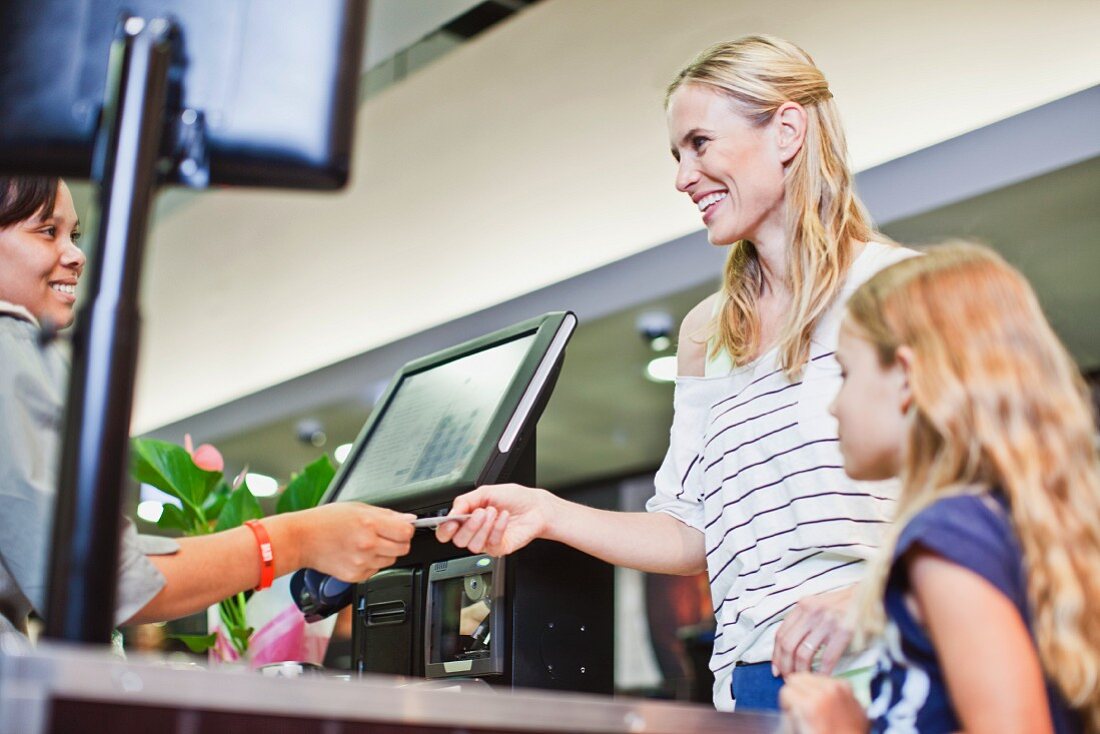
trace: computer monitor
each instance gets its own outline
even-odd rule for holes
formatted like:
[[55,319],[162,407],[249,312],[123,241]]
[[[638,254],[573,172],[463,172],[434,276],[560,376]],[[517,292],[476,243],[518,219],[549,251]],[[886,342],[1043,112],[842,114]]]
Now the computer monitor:
[[110,47],[115,26],[123,12],[148,19],[166,17],[174,20],[179,32],[179,62],[171,80],[176,86],[169,104],[169,118],[191,122],[188,138],[201,138],[210,176],[198,182],[182,169],[167,173],[168,182],[318,189],[341,188],[347,180],[361,70],[366,4],[361,0],[0,0],[3,41],[0,53],[0,172],[89,178],[107,83]]
[[520,454],[548,398],[567,343],[578,321],[571,312],[556,312],[524,322],[412,362],[399,371],[380,400],[326,494],[325,501],[361,501],[404,511],[424,511],[447,505],[459,493],[503,476]]

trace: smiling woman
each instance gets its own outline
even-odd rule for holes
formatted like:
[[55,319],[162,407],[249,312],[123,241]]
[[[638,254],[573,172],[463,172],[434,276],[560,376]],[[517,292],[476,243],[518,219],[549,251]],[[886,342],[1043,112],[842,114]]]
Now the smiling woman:
[[4,203],[0,212],[0,299],[23,307],[40,322],[47,322],[58,328],[71,325],[76,297],[76,289],[87,258],[77,245],[80,236],[79,223],[72,197],[66,184],[55,178],[36,178],[20,179],[0,178],[0,198]]
[[462,526],[448,522],[437,532],[438,539],[496,555],[516,550],[537,536],[565,542],[605,560],[649,572],[689,574],[707,569],[718,627],[710,666],[715,675],[714,701],[721,708],[776,708],[784,675],[812,669],[858,674],[866,657],[844,655],[852,635],[844,616],[854,587],[892,516],[896,487],[855,483],[843,475],[836,425],[826,410],[841,380],[834,354],[842,305],[855,288],[881,268],[914,254],[877,234],[854,191],[839,114],[824,75],[805,51],[785,39],[751,36],[708,48],[674,77],[666,99],[666,117],[676,170],[675,186],[699,208],[711,244],[730,247],[722,290],[693,308],[680,328],[671,444],[645,513],[606,513],[568,503],[543,491],[513,487],[483,487],[454,501],[454,512],[473,514]]
[[[44,612],[47,541],[57,485],[57,463],[68,366],[57,342],[42,343],[42,328],[63,328],[73,323],[76,289],[87,260],[76,244],[80,229],[68,186],[56,178],[0,178],[0,508],[0,634],[25,630],[29,611]],[[252,587],[270,585],[270,574],[283,575],[306,565],[348,582],[363,580],[408,551],[413,517],[358,503],[338,503],[264,519],[261,533],[242,527],[180,540],[139,536],[129,522],[121,533],[115,615],[115,623],[157,621],[189,614]]]

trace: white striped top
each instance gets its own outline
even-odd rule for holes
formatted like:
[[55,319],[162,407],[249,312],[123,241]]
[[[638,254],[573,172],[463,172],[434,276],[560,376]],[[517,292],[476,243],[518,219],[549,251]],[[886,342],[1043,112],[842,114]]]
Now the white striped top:
[[721,710],[732,710],[730,686],[733,667],[738,660],[749,663],[770,661],[777,625],[800,598],[848,586],[859,580],[893,513],[897,482],[856,482],[846,477],[838,444],[836,421],[827,410],[840,385],[840,368],[834,356],[844,304],[854,290],[877,271],[916,252],[894,246],[869,242],[852,267],[836,303],[820,322],[813,338],[810,360],[799,379],[791,383],[779,367],[775,348],[744,367],[732,368],[728,358],[708,365],[706,377],[677,378],[669,451],[655,478],[656,492],[646,509],[666,512],[704,533],[708,573],[717,625],[711,668],[715,674],[714,703]]

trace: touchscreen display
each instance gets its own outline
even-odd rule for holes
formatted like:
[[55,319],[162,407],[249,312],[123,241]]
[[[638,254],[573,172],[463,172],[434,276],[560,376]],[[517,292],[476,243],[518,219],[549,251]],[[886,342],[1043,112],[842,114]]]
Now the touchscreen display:
[[486,438],[485,433],[535,338],[530,334],[405,377],[397,387],[345,480],[339,494],[339,500],[368,500],[382,492],[388,494],[405,486],[466,471],[476,449]]

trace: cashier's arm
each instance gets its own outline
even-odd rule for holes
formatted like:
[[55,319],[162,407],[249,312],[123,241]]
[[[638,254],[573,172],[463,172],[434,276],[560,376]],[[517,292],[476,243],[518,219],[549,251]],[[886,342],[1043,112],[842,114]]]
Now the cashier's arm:
[[[414,529],[410,523],[412,516],[358,503],[335,503],[299,512],[281,514],[261,521],[272,541],[276,577],[304,567],[312,568],[346,581],[362,581],[407,553]],[[200,611],[229,596],[256,587],[260,578],[260,564],[256,540],[250,528],[241,527],[205,536],[179,539],[180,549],[176,554],[148,557],[166,578],[164,589],[126,623],[133,624],[173,619]]]

